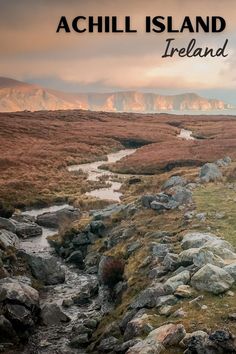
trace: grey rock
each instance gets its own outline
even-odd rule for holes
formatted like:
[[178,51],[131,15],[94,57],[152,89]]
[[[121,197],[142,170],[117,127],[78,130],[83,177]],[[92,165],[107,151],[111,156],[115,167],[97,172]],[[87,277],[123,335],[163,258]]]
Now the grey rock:
[[166,281],[164,285],[164,289],[167,289],[165,290],[172,293],[181,285],[187,285],[190,280],[190,272],[187,270],[184,271],[170,278]]
[[125,209],[125,206],[121,204],[113,204],[101,210],[96,211],[92,211],[91,213],[93,217],[93,220],[103,220],[112,217],[113,214],[118,213]]
[[193,259],[196,254],[198,254],[199,250],[199,248],[191,248],[183,251],[179,254],[179,265],[185,267],[190,265],[193,264]]
[[217,295],[226,291],[231,288],[232,284],[234,283],[234,279],[232,278],[230,274],[223,269],[218,267],[211,264],[207,264],[194,274],[191,280],[191,285],[198,290],[204,291],[211,292]]
[[125,354],[130,347],[132,347],[141,341],[141,339],[137,338],[133,339],[132,339],[122,343],[123,344],[117,345],[116,345],[114,349],[116,353]]
[[18,338],[16,333],[12,326],[11,322],[2,315],[0,315],[0,343],[9,342],[13,342],[13,343],[18,341]]
[[199,176],[202,182],[206,182],[207,183],[212,181],[213,182],[222,178],[222,174],[218,167],[215,163],[207,163],[203,165],[200,170]]
[[0,218],[0,229],[4,229],[13,233],[16,233],[16,226],[14,222],[10,219],[5,218],[1,217]]
[[155,287],[144,289],[146,290],[141,291],[134,301],[131,305],[131,308],[135,309],[146,308],[152,308],[156,306],[156,301],[158,297],[165,295],[165,293],[163,285],[160,283],[161,284],[156,284]]
[[137,313],[137,309],[132,309],[128,311],[127,311],[123,317],[122,318],[119,324],[120,329],[122,333],[124,333],[127,325],[133,318],[136,314]]
[[168,208],[167,209],[166,204],[154,200],[154,202],[153,200],[150,204],[150,208],[154,210],[159,211],[167,210]]
[[173,295],[164,295],[166,296],[161,296],[157,298],[156,303],[156,307],[158,308],[164,306],[171,306],[175,305],[178,301],[178,299]]
[[150,208],[151,203],[154,201],[156,201],[156,196],[154,195],[143,195],[141,198],[141,203],[144,207],[149,208]]
[[16,235],[22,238],[27,238],[41,236],[42,234],[42,229],[40,226],[33,222],[28,223],[14,222],[16,227]]
[[12,303],[19,304],[24,306],[32,311],[37,311],[39,307],[39,296],[38,291],[34,289],[28,285],[19,281],[15,279],[9,278],[2,278],[4,279],[0,279],[0,302],[7,303]]
[[15,304],[6,304],[4,308],[4,313],[7,318],[8,318],[15,328],[19,328],[20,326],[20,331],[31,330],[33,329],[34,325],[34,320],[31,311],[24,306],[23,305]]
[[193,264],[200,268],[207,264],[212,264],[219,267],[223,267],[225,264],[224,265],[224,260],[220,257],[214,254],[210,250],[206,249],[202,248],[204,249],[199,249],[199,252],[193,255]]
[[97,348],[99,352],[103,353],[110,352],[115,348],[119,341],[118,339],[112,336],[110,336],[110,337],[102,339],[100,343]]
[[163,260],[162,264],[164,268],[168,271],[174,271],[178,266],[178,262],[179,256],[177,254],[171,253],[167,253]]
[[132,243],[127,246],[126,252],[127,256],[129,256],[133,253],[140,248],[141,248],[142,245],[140,241],[136,241]]
[[64,313],[63,313],[58,304],[54,303],[46,303],[42,306],[40,315],[42,323],[47,326],[49,326],[59,324],[62,322],[69,322],[70,320],[70,318]]
[[227,156],[222,159],[220,159],[216,161],[216,165],[219,167],[225,167],[231,164],[232,161],[230,157]]
[[151,255],[158,258],[159,260],[163,260],[165,256],[169,253],[170,250],[168,245],[160,243],[159,243],[154,242],[150,243],[149,247]]
[[227,273],[231,275],[231,276],[234,280],[235,282],[236,280],[236,263],[231,263],[233,264],[230,264],[224,267],[224,269]]
[[189,343],[194,339],[192,338],[203,340],[208,339],[208,334],[206,332],[199,330],[191,333],[186,333],[186,335],[180,343],[180,346],[185,348],[189,346]]
[[91,232],[99,236],[100,237],[104,236],[105,229],[105,225],[103,221],[99,220],[95,221],[92,221],[90,224],[90,228]]
[[183,238],[181,245],[184,250],[192,248],[199,248],[201,247],[209,241],[214,241],[218,239],[215,235],[210,233],[194,232],[188,232]]
[[57,211],[44,213],[38,216],[36,220],[37,223],[41,226],[51,228],[57,228],[61,225],[63,225],[63,223],[70,222],[77,220],[80,216],[81,214],[79,209],[77,208],[71,207],[67,207]]
[[163,267],[159,266],[157,267],[156,267],[150,270],[149,275],[148,274],[149,278],[151,278],[152,279],[161,277],[167,273],[167,272]]
[[3,248],[1,249],[6,250],[8,247],[19,248],[20,244],[20,242],[16,234],[15,234],[10,231],[4,230],[0,230],[0,248]]
[[234,249],[232,245],[228,242],[224,240],[218,239],[211,241],[206,242],[203,248],[208,250],[212,252],[220,257],[224,260],[236,260],[236,254],[234,253]]
[[173,200],[181,205],[185,204],[189,204],[192,200],[192,192],[186,188],[184,187],[175,187],[174,190],[174,192],[172,196]]
[[50,256],[43,256],[43,257],[33,254],[26,254],[26,259],[33,275],[35,278],[41,281],[46,285],[54,285],[62,283],[65,281],[65,272],[63,268],[58,264],[57,258]]
[[80,349],[82,347],[80,346],[87,345],[89,342],[89,338],[87,333],[83,333],[85,334],[81,334],[71,339],[73,340],[70,341],[70,345],[72,348],[76,348]]
[[176,175],[177,176],[173,176],[168,179],[164,184],[162,188],[164,190],[171,188],[175,186],[185,186],[187,183],[186,179],[180,176]]
[[148,339],[144,339],[146,340],[139,341],[138,343],[131,347],[129,349],[126,353],[127,354],[159,354],[163,351],[165,350],[165,349],[162,344],[161,344],[154,340]]
[[79,268],[83,269],[84,267],[84,261],[82,252],[78,250],[79,251],[75,251],[70,254],[69,257],[66,258],[66,262],[71,263],[73,263],[79,266]]

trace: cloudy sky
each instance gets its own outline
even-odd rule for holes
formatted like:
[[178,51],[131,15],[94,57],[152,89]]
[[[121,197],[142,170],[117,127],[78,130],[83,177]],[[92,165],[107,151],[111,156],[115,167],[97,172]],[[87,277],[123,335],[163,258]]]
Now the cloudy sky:
[[[122,0],[115,2],[106,0],[0,0],[0,75],[42,85],[46,87],[72,92],[91,91],[101,92],[115,90],[128,90],[151,91],[167,94],[189,92],[196,92],[208,97],[222,98],[227,102],[236,104],[236,58],[235,54],[236,46],[236,0],[230,0],[128,0]],[[144,33],[145,16],[173,16],[174,25],[178,27],[185,16],[189,16],[193,19],[197,16],[221,16],[225,18],[227,25],[226,29],[221,33],[209,34],[204,33],[192,34],[186,32],[181,34],[155,33]],[[80,33],[55,33],[61,16],[66,16],[69,23],[75,17],[80,15],[87,16],[118,16],[121,27],[125,16],[131,16],[133,27],[137,29],[138,33],[128,34]],[[206,46],[216,48],[221,47],[227,37],[229,40],[226,58],[161,58],[166,46],[166,38],[174,37],[177,47],[187,46],[192,37],[196,39],[199,46]]]

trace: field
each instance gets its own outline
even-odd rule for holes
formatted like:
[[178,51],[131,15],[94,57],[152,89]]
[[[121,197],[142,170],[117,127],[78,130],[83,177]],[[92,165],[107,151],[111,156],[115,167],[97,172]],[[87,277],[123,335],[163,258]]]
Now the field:
[[[70,173],[66,170],[66,166],[77,163],[92,161],[99,159],[109,152],[118,150],[124,147],[139,147],[135,154],[124,159],[112,167],[114,171],[145,174],[155,174],[171,170],[176,167],[197,166],[206,161],[211,161],[226,155],[236,158],[236,118],[228,116],[182,116],[163,114],[144,114],[115,113],[95,112],[74,110],[72,111],[50,111],[7,113],[0,113],[0,120],[1,124],[0,137],[1,150],[0,161],[1,174],[0,179],[0,199],[6,204],[16,207],[22,207],[30,205],[49,204],[53,202],[78,199],[90,186],[83,176]],[[194,141],[184,141],[176,137],[181,128],[191,129],[198,140]]]

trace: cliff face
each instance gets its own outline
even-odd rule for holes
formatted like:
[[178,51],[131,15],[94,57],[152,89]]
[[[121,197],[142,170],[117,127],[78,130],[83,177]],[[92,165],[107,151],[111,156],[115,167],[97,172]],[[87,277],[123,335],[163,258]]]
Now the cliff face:
[[0,78],[0,111],[4,112],[21,111],[26,110],[35,111],[39,110],[78,109],[117,112],[127,111],[130,112],[151,112],[170,111],[174,110],[181,111],[187,110],[196,111],[202,111],[221,110],[231,108],[221,100],[204,98],[192,93],[168,96],[151,93],[131,92],[99,93],[77,94],[72,94],[41,88],[40,86],[27,84],[22,82],[5,78]]

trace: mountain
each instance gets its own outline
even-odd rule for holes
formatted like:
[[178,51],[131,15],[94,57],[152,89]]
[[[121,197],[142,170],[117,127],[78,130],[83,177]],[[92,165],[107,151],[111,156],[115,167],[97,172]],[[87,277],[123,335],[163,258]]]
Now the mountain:
[[161,95],[153,93],[146,93],[131,91],[107,93],[67,93],[49,89],[15,80],[8,78],[0,77],[0,112],[10,112],[28,110],[32,111],[43,110],[56,110],[79,109],[116,112],[120,112],[124,111],[131,112],[149,112],[172,111],[209,111],[222,110],[232,108],[222,100],[205,98],[193,93],[189,93],[177,95]]

